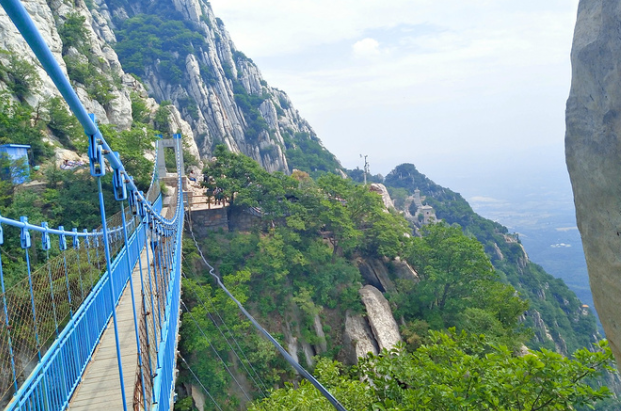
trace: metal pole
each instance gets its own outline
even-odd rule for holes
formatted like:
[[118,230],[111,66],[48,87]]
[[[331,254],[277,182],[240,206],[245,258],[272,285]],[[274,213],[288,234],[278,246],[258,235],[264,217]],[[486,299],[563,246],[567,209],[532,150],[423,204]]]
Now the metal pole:
[[134,321],[134,326],[136,339],[138,359],[141,382],[144,406],[147,411],[146,395],[144,381],[144,377],[142,369],[142,356],[138,326],[138,318],[136,312],[134,293],[132,269],[129,257],[129,245],[126,225],[125,210],[123,201],[120,201],[121,209],[123,233],[125,244],[127,263],[127,267],[129,274],[129,281]]
[[117,359],[123,408],[124,411],[127,411],[127,407],[122,366],[121,355],[117,322],[115,294],[114,289],[114,279],[112,274],[111,259],[109,249],[109,245],[108,232],[104,201],[101,181],[101,177],[97,177],[98,190],[99,194],[100,211],[102,222],[104,249],[110,289],[110,296],[111,300],[113,321]]

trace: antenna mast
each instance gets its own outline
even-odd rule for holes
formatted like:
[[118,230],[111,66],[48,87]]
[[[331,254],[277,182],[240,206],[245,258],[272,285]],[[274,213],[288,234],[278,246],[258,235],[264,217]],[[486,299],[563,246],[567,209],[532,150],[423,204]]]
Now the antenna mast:
[[360,154],[360,158],[364,158],[364,170],[363,168],[364,183],[365,187],[367,184],[367,175],[369,172],[369,164],[367,160],[368,155],[364,155]]

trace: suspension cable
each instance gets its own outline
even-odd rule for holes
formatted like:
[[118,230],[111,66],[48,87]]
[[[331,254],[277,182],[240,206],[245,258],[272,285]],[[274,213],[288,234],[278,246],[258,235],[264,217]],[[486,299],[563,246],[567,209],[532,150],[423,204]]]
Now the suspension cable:
[[236,303],[240,310],[251,322],[277,349],[289,364],[320,391],[321,394],[339,411],[347,411],[341,403],[313,376],[296,361],[278,342],[270,333],[266,331],[230,292],[221,281],[219,277],[214,272],[214,267],[209,264],[205,258],[198,244],[190,224],[190,233],[203,262],[210,268],[209,274],[214,278],[221,289]]
[[203,384],[195,373],[184,358],[183,356],[179,355],[180,358],[187,367],[190,372],[202,388],[212,401],[216,407],[219,411],[223,411],[219,405],[214,398]]
[[239,382],[235,377],[225,362],[219,354],[196,319],[192,313],[187,307],[184,302],[180,300],[181,306],[182,304],[186,311],[188,313],[198,329],[203,336],[207,341],[215,354],[222,363],[226,370],[233,379],[248,400],[248,401],[252,401],[251,397],[248,394],[244,389]]

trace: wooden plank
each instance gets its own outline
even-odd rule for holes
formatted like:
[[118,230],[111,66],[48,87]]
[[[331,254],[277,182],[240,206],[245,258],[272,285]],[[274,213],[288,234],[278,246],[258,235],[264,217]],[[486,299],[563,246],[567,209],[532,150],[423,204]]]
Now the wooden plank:
[[[87,367],[80,383],[71,399],[68,410],[76,411],[86,410],[93,411],[99,411],[122,410],[122,403],[114,329],[111,319],[90,362]],[[137,349],[132,304],[129,284],[125,290],[116,308],[119,337],[119,344],[121,348],[121,360],[123,371],[125,394],[128,410],[132,410],[134,388],[137,369]],[[131,277],[134,287],[134,298],[137,304],[136,311],[138,315],[140,311],[141,286],[139,266],[137,263]],[[141,255],[142,266],[146,277],[146,249]]]

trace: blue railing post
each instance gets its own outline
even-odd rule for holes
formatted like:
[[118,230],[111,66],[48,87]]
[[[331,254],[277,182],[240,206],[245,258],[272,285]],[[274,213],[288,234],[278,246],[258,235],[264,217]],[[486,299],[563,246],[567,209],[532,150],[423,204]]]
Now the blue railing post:
[[[65,251],[66,253],[67,247],[66,236],[62,233],[59,237],[59,249],[63,256],[63,260],[65,276],[68,297],[68,301],[70,313],[70,317],[73,318],[73,308],[71,291],[67,265]],[[64,227],[62,225],[58,227],[59,231],[64,231]]]
[[[139,330],[138,326],[139,322],[139,319],[136,313],[136,307],[134,295],[133,276],[133,268],[131,265],[129,257],[129,243],[128,239],[124,204],[123,201],[127,199],[128,195],[125,180],[124,172],[120,172],[119,170],[115,170],[113,177],[113,181],[115,198],[118,202],[120,200],[124,243],[125,241],[126,252],[128,253],[127,264],[127,268],[129,276],[130,293],[131,297],[133,317],[134,319],[134,328],[136,340],[138,360],[142,391],[143,400],[145,411],[147,411],[147,405],[143,371],[142,362],[142,355]],[[118,158],[119,154],[114,153]],[[140,254],[137,258],[140,259]]]
[[[154,221],[153,217],[149,211],[147,217],[148,224],[147,225],[147,236],[149,240],[147,250],[147,259],[149,255],[149,250],[153,251],[152,252],[153,270],[153,281],[155,284],[155,291],[157,298],[156,298],[158,309],[158,322],[160,333],[160,338],[158,342],[163,338],[162,333],[162,316],[163,308],[161,305],[161,298],[157,265],[155,249],[157,247],[157,243],[154,239],[154,231],[153,227]],[[159,369],[159,363],[158,366]]]
[[[89,275],[91,286],[91,290],[94,285],[92,273],[92,265],[90,256],[90,252],[89,250],[91,246],[90,238],[87,235],[85,238],[85,245],[87,257],[87,260],[89,268]],[[83,231],[85,235],[86,234],[88,233],[88,229],[84,229]]]
[[[6,294],[4,278],[1,255],[0,253],[0,280],[2,295],[4,312],[4,316],[7,335],[9,352],[10,359],[15,393],[17,393],[18,389],[16,373],[15,365],[14,356],[11,337],[11,330],[9,320],[8,309],[6,299]],[[3,229],[0,223],[0,245],[3,245],[4,241]]]
[[77,234],[77,228],[73,228],[72,232],[74,233],[72,244],[74,250],[76,254],[76,259],[79,281],[82,301],[84,301],[85,296],[84,291],[84,286],[83,281],[80,264],[80,258],[79,254],[80,244],[79,238]]
[[[121,357],[121,350],[119,340],[116,310],[115,303],[115,294],[114,277],[112,273],[111,256],[110,257],[108,230],[102,186],[101,181],[101,176],[105,175],[105,167],[103,157],[104,153],[101,147],[100,142],[95,133],[88,135],[90,144],[89,147],[89,157],[92,177],[96,177],[98,189],[98,193],[104,245],[104,250],[108,275],[109,286],[112,309],[113,325],[114,329],[116,350],[122,400],[123,406],[123,410],[127,411],[127,406]],[[96,120],[94,115],[90,114],[92,123],[96,125]]]
[[[38,332],[36,310],[32,277],[30,260],[28,251],[32,244],[30,234],[27,228],[23,227],[21,231],[20,242],[21,247],[24,249],[25,253],[30,293],[32,308],[33,320],[33,324],[39,360],[41,359],[41,349]],[[20,222],[24,223],[28,223],[28,218],[25,216],[20,217]]]
[[51,247],[51,241],[48,231],[47,233],[48,226],[48,222],[42,222],[41,226],[47,230],[42,235],[42,248],[46,253],[46,257],[48,269],[48,278],[50,286],[50,291],[51,295],[56,335],[58,336],[59,332],[58,327],[57,314],[53,282],[51,266],[49,262],[49,251]]

